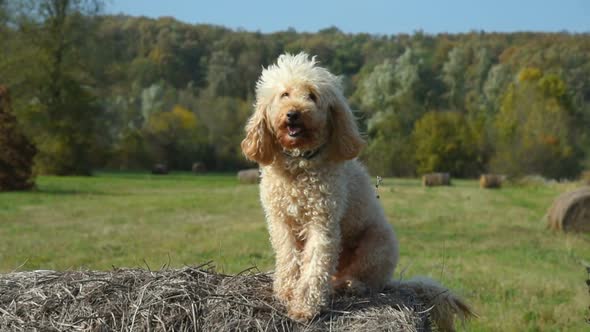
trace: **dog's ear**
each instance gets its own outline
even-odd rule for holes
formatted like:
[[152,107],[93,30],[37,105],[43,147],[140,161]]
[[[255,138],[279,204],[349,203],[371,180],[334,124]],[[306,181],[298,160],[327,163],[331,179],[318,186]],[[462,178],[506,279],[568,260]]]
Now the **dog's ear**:
[[243,152],[247,159],[257,162],[262,165],[266,165],[273,162],[276,150],[276,143],[273,138],[269,124],[266,118],[266,109],[267,107],[265,103],[257,102],[254,114],[249,119],[245,127],[246,135],[245,139],[241,143],[241,147]]
[[356,158],[360,153],[365,144],[364,140],[361,136],[353,114],[343,96],[339,92],[335,92],[329,106],[331,134],[330,135],[330,141],[328,146],[330,159],[337,161],[343,161]]

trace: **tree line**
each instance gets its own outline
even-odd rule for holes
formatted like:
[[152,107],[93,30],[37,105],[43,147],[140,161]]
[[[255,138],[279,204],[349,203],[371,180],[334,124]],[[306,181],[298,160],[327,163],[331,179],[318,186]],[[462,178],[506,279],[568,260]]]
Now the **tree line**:
[[444,171],[458,177],[472,177],[486,171],[511,175],[538,174],[553,178],[571,178],[590,165],[590,36],[586,33],[489,33],[478,31],[462,34],[426,34],[422,32],[393,35],[349,34],[332,27],[313,33],[301,33],[292,29],[266,34],[203,24],[188,24],[166,17],[157,19],[101,14],[102,2],[95,0],[38,0],[0,1],[0,82],[12,89],[13,111],[25,133],[36,145],[35,169],[40,174],[90,174],[95,169],[146,169],[157,163],[166,163],[171,169],[188,170],[197,160],[213,171],[226,171],[248,166],[239,148],[245,122],[252,110],[255,83],[263,67],[272,63],[280,53],[305,51],[317,57],[321,64],[342,77],[346,94],[369,142],[361,157],[373,173],[385,176],[413,176],[435,171]]

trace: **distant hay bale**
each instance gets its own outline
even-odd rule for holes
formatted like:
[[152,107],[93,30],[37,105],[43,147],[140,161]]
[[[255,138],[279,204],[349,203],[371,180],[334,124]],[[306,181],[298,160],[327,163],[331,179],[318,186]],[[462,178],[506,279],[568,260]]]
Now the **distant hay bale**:
[[239,182],[245,184],[255,184],[259,182],[260,180],[260,173],[258,168],[254,168],[252,169],[248,169],[239,171],[237,175]]
[[501,188],[503,181],[504,177],[500,175],[494,174],[482,174],[480,177],[479,184],[480,182],[480,188],[487,189],[497,188]]
[[422,182],[423,186],[427,187],[436,186],[450,186],[451,184],[451,178],[449,173],[431,173],[429,174],[424,174],[422,178]]
[[152,169],[151,173],[155,175],[165,175],[169,173],[168,167],[166,165],[162,164],[155,164],[153,168]]
[[207,171],[206,165],[202,162],[194,162],[191,169],[193,173],[197,174],[204,173]]
[[590,170],[588,170],[583,172],[582,173],[580,179],[583,184],[588,185],[590,186]]
[[399,287],[365,297],[339,296],[333,298],[329,309],[308,324],[294,322],[286,316],[286,309],[272,296],[272,277],[268,274],[248,270],[234,276],[218,274],[208,265],[153,271],[138,269],[116,269],[110,272],[84,271],[57,272],[53,271],[37,271],[12,273],[0,276],[0,330],[7,331],[191,331],[419,331],[431,331],[428,308],[417,300],[416,294],[408,288]]
[[584,187],[576,190],[564,193],[556,198],[547,213],[547,225],[550,229],[568,232],[590,232],[590,187]]

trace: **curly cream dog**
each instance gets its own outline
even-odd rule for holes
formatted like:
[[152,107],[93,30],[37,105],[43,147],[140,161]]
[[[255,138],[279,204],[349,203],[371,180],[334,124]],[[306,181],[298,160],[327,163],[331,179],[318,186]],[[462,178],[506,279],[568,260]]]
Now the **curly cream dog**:
[[[283,54],[276,63],[264,69],[256,87],[255,111],[246,125],[246,136],[241,145],[246,158],[260,163],[262,172],[260,187],[261,200],[266,216],[272,246],[276,254],[274,294],[287,305],[290,317],[299,320],[309,320],[319,313],[335,289],[351,292],[381,291],[386,286],[395,284],[391,280],[399,255],[398,244],[393,227],[388,223],[365,168],[355,159],[365,144],[341,90],[339,79],[303,52],[297,55]],[[470,314],[469,308],[459,299],[432,281],[417,280],[404,283],[435,304],[431,317],[444,329],[446,324],[452,330],[452,317],[450,323],[443,322],[455,313],[463,317]]]

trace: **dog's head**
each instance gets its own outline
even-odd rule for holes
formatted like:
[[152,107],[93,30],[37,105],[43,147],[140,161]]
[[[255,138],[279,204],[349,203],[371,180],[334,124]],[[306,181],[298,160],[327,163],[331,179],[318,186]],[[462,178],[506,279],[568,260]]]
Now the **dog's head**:
[[352,113],[342,94],[339,79],[324,68],[318,66],[314,56],[311,60],[305,52],[295,55],[285,54],[280,56],[276,63],[263,70],[256,86],[256,98],[255,111],[246,126],[246,138],[241,142],[242,149],[247,158],[264,165],[270,164],[281,151],[311,151],[325,147],[326,153],[331,160],[340,161],[356,158],[364,145]]

